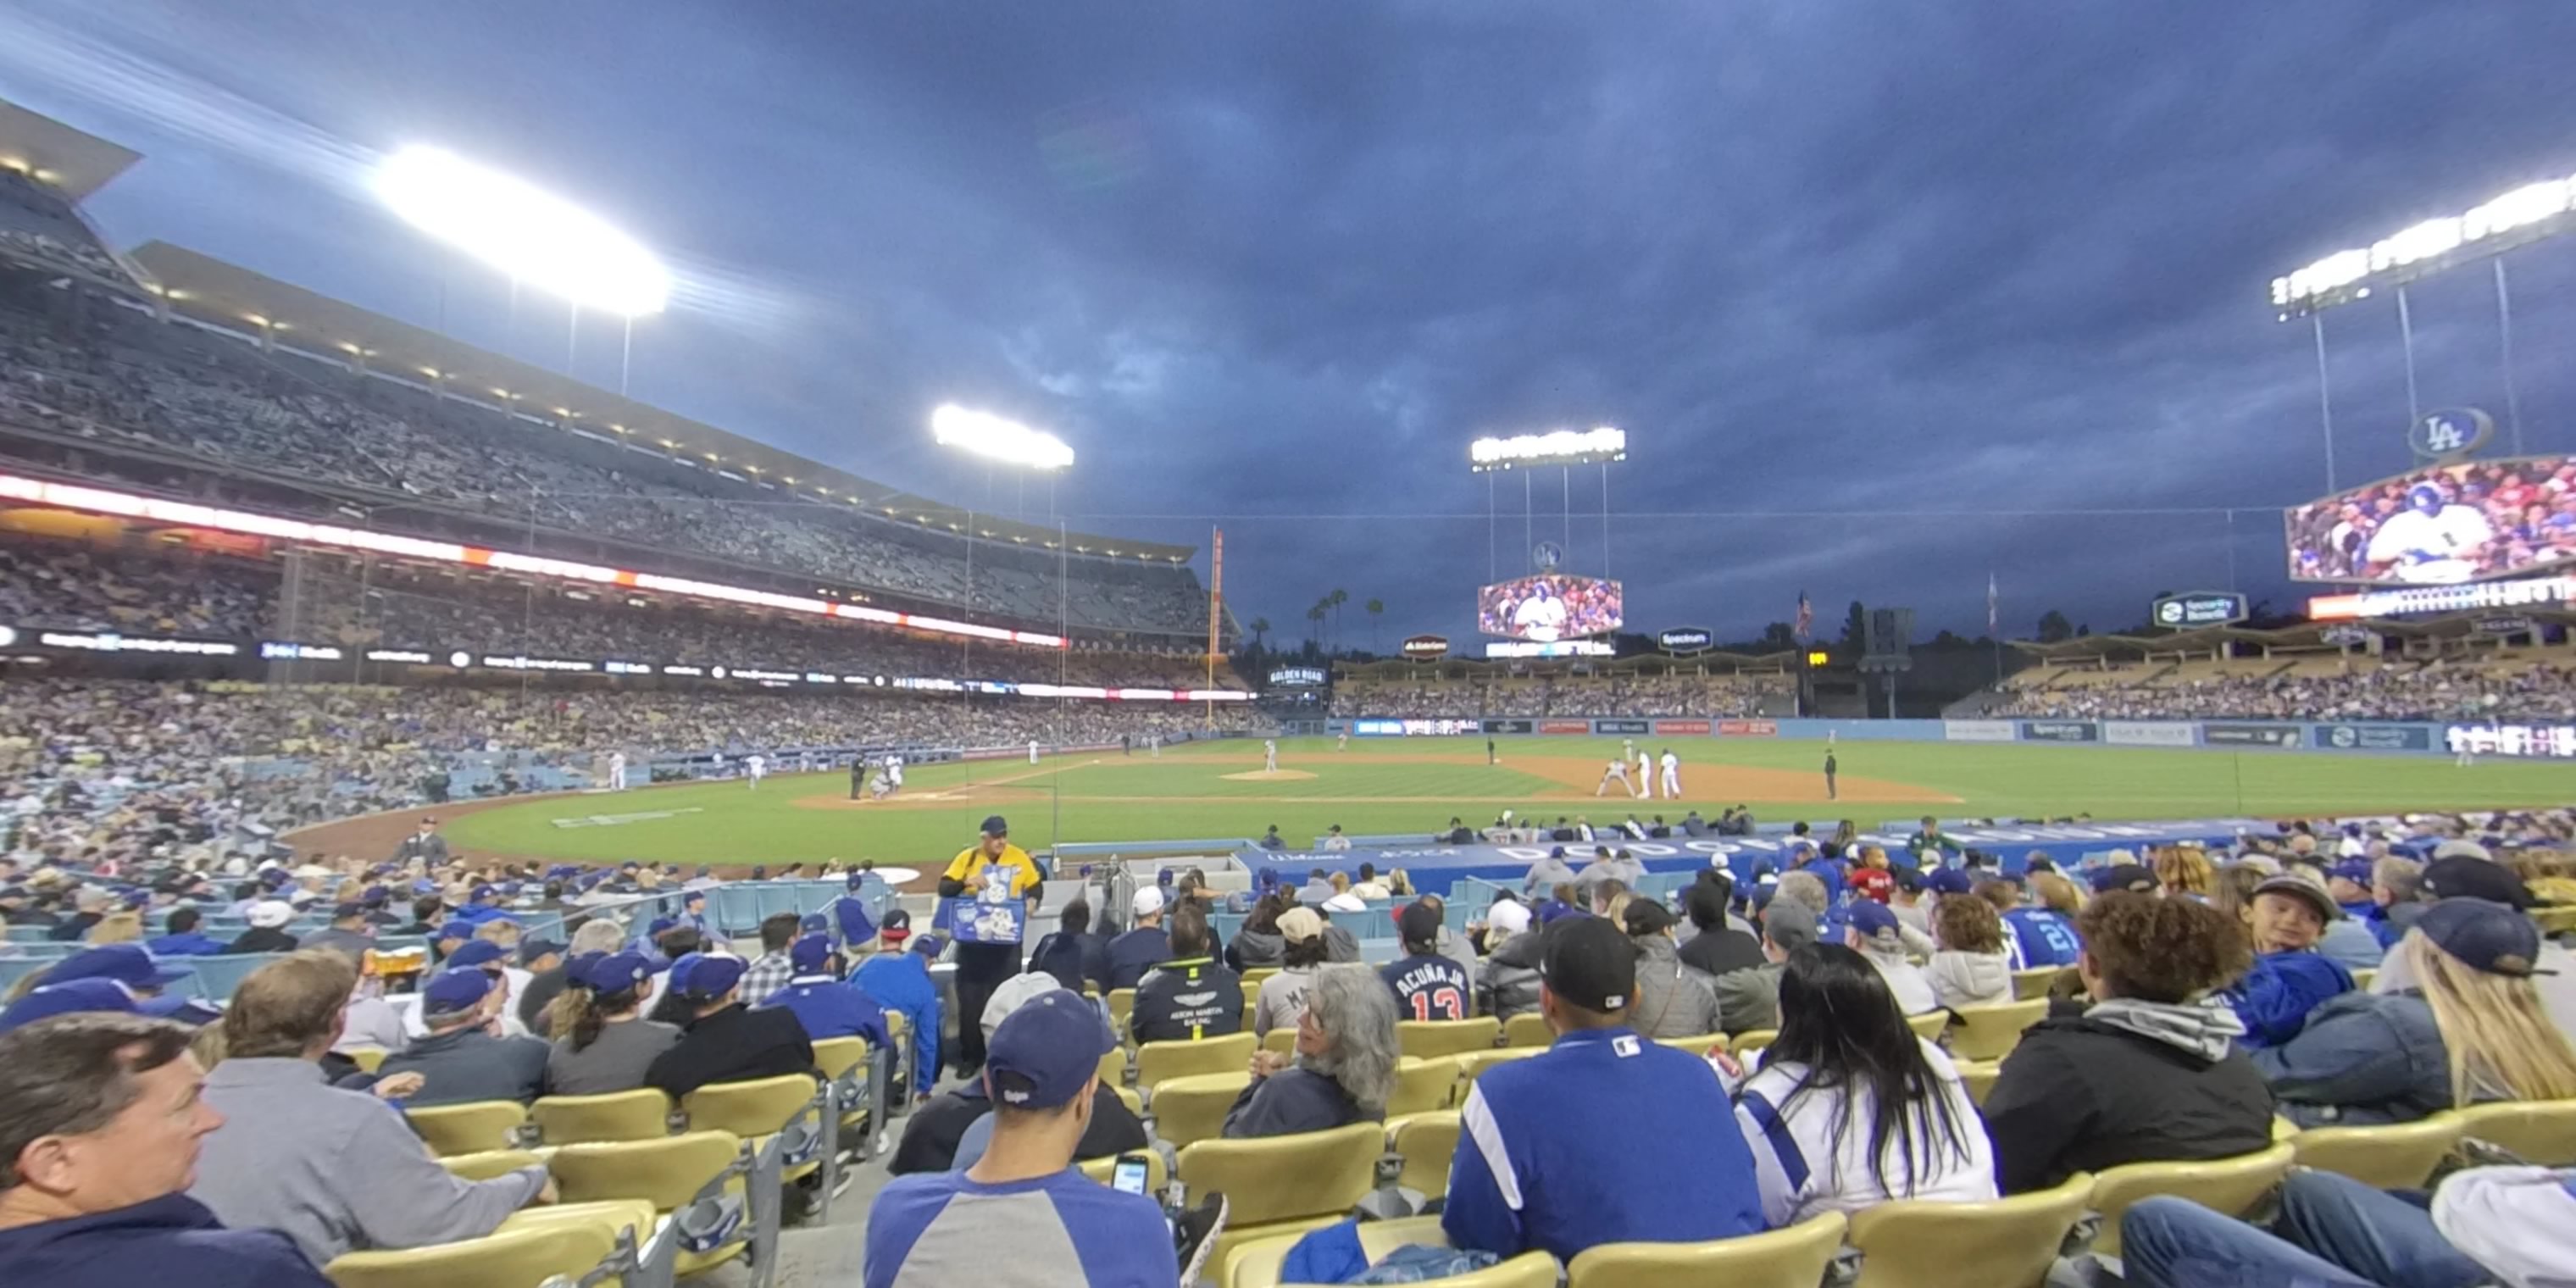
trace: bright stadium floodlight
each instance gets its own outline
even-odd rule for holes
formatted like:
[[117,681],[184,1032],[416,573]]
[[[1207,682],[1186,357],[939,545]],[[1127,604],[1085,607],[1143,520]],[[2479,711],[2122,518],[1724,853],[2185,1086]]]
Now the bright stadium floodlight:
[[668,270],[640,243],[601,218],[531,184],[433,147],[409,146],[381,163],[372,183],[380,199],[411,224],[522,281],[585,307],[631,318],[659,313],[667,306],[672,284]]
[[1055,435],[994,415],[946,403],[935,409],[930,420],[937,442],[1003,463],[1049,471],[1069,468],[1074,460],[1074,451]]
[[2495,255],[2576,228],[2576,177],[2541,181],[2513,189],[2460,215],[2425,220],[2365,247],[2342,250],[2273,280],[2270,299],[2284,320],[2368,297],[2373,287],[2402,284],[2476,258]]
[[1482,472],[1549,465],[1574,465],[1625,460],[1627,442],[1623,429],[1605,426],[1584,430],[1563,430],[1505,438],[1481,437],[1470,444],[1471,472]]

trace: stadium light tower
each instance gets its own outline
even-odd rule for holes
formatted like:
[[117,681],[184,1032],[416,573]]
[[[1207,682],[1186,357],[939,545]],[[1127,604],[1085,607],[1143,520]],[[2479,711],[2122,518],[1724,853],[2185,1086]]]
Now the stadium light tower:
[[441,148],[412,145],[395,153],[380,164],[373,182],[378,196],[396,213],[415,226],[520,280],[563,298],[576,306],[602,310],[629,319],[658,313],[667,307],[672,283],[668,270],[640,243],[600,217],[520,179],[474,163]]
[[1071,467],[1075,452],[1057,436],[986,412],[945,404],[934,410],[930,421],[936,441],[1001,464],[1051,472]]

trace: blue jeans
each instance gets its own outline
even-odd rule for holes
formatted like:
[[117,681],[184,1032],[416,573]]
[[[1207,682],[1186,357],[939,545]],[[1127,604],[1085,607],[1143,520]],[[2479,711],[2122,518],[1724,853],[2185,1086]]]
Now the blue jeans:
[[2204,1288],[2221,1284],[2251,1288],[2472,1288],[2492,1277],[2446,1243],[2423,1208],[2336,1174],[2300,1170],[2283,1187],[2282,1214],[2273,1234],[2179,1198],[2157,1197],[2133,1205],[2121,1220],[2125,1280],[2143,1288]]

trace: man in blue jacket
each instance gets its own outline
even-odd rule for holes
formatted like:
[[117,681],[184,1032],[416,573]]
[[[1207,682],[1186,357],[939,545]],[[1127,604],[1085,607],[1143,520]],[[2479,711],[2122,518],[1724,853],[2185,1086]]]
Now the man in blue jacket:
[[811,934],[797,940],[789,950],[792,975],[786,987],[766,1000],[764,1006],[782,1007],[795,1014],[811,1041],[852,1036],[863,1037],[880,1049],[889,1042],[889,1030],[880,1007],[854,982],[839,981],[832,971],[833,948],[827,935]]
[[197,1096],[205,1073],[187,1049],[193,1031],[174,1023],[127,1014],[91,1012],[56,1016],[0,1035],[0,1261],[10,1281],[56,1288],[120,1288],[176,1277],[196,1288],[327,1288],[327,1282],[287,1237],[274,1230],[227,1230],[206,1206],[188,1197],[202,1139],[224,1120]]
[[1463,1115],[1442,1226],[1454,1246],[1509,1257],[1538,1248],[1566,1261],[1598,1243],[1697,1242],[1757,1233],[1765,1228],[1753,1162],[1714,1070],[1704,1060],[1641,1038],[1627,1024],[1636,991],[1637,947],[1607,918],[1566,918],[1545,931],[1541,967],[1541,1011],[1558,1037],[1548,1053],[1492,1068],[1473,1084]]
[[2246,1026],[2245,1047],[2259,1049],[2289,1041],[2300,1033],[2310,1013],[2322,1003],[2355,987],[2354,978],[2346,967],[2314,951],[2336,909],[2323,888],[2296,877],[2276,876],[2259,883],[2246,912],[2256,954],[2251,971],[2223,995]]
[[165,933],[147,942],[145,947],[156,957],[217,955],[224,952],[226,944],[200,933],[201,915],[195,907],[179,907],[169,913],[165,923]]

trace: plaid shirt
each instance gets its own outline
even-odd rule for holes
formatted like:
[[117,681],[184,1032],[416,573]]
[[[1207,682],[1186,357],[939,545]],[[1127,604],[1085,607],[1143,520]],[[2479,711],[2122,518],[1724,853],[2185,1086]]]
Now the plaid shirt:
[[737,1001],[746,1008],[758,1006],[786,988],[793,976],[792,962],[786,951],[767,953],[752,963],[746,970],[739,983]]

